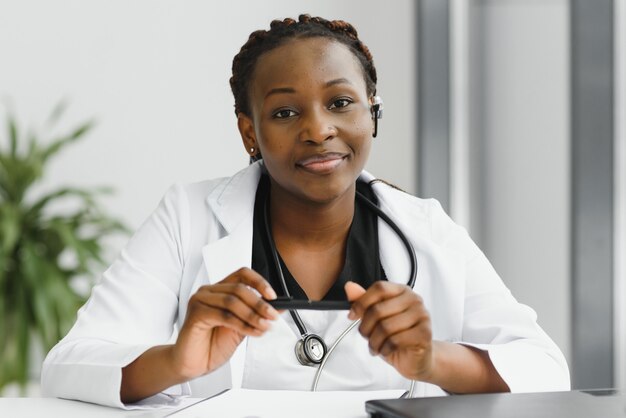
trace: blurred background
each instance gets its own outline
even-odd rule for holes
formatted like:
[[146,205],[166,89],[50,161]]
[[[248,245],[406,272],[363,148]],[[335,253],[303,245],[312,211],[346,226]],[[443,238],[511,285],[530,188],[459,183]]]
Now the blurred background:
[[[385,111],[367,170],[416,195],[437,198],[456,221],[466,227],[518,299],[536,309],[539,323],[566,354],[575,388],[625,387],[626,372],[626,151],[626,6],[624,0],[398,0],[387,2],[370,0],[268,1],[156,1],[0,0],[0,150],[6,153],[11,144],[11,126],[18,126],[20,134],[34,129],[43,147],[62,132],[74,132],[87,120],[96,123],[73,144],[60,150],[28,193],[34,197],[68,185],[90,190],[106,184],[116,192],[99,197],[99,208],[134,231],[152,211],[170,184],[230,175],[247,165],[247,155],[239,139],[229,83],[232,59],[253,29],[268,28],[270,20],[306,13],[351,22],[373,54],[379,77],[378,92],[384,99]],[[28,386],[22,393],[11,381],[1,390],[2,396],[37,395],[40,366],[45,351],[35,336],[28,353]],[[105,264],[111,262],[129,237],[112,233],[103,238],[101,254]],[[98,267],[71,286],[85,295],[104,267]],[[68,106],[54,129],[44,122],[61,101]],[[0,281],[4,310],[13,299],[6,277]],[[75,210],[76,202],[60,202],[49,210],[58,213]],[[10,356],[0,346],[0,373],[7,373]],[[26,149],[27,136],[16,135],[18,146]],[[5,345],[12,336],[0,326]],[[9,260],[0,269],[9,272]]]

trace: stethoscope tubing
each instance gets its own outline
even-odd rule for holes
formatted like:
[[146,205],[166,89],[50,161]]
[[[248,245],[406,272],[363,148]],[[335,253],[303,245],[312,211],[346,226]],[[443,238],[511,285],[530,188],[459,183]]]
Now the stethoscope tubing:
[[356,195],[362,203],[365,203],[378,217],[382,218],[389,227],[393,230],[403,243],[407,251],[409,256],[411,269],[407,286],[413,288],[415,284],[417,276],[417,258],[413,246],[397,224],[384,212],[380,208],[357,190]]
[[[302,341],[312,337],[318,338],[326,351],[320,361],[315,362],[319,364],[315,375],[311,390],[316,391],[323,370],[332,353],[345,336],[360,323],[360,319],[353,322],[344,330],[327,351],[323,339],[315,335],[310,335],[296,309],[322,309],[327,310],[333,302],[337,302],[337,306],[333,305],[335,309],[349,309],[349,301],[297,301],[291,299],[280,263],[279,255],[274,243],[269,216],[269,195],[264,204],[264,216],[266,237],[269,242],[275,267],[278,273],[283,291],[286,297],[273,303],[274,307],[278,309],[284,308],[288,309],[302,337]],[[417,260],[415,252],[411,243],[396,223],[375,204],[357,190],[356,197],[362,202],[388,225],[402,241],[409,255],[410,263],[410,276],[406,285],[413,289],[417,276]],[[415,381],[411,380],[410,387],[406,395],[412,397],[415,387]]]
[[[375,204],[357,190],[356,196],[362,202],[388,225],[397,235],[403,243],[408,253],[410,260],[410,274],[407,286],[413,288],[415,284],[417,275],[417,259],[412,245],[406,236],[395,222]],[[269,242],[275,267],[278,273],[282,289],[287,298],[291,298],[281,266],[280,261],[271,230],[271,225],[269,217],[269,207],[270,201],[269,196],[266,199],[264,207],[264,219],[266,236]],[[292,306],[285,306],[289,311],[302,337],[309,334],[301,318],[296,309],[316,309],[314,302],[315,301],[299,302],[303,307],[299,308],[293,305],[295,301],[285,302],[286,305],[292,304]],[[320,306],[317,309],[322,310],[327,310]],[[342,305],[346,303],[345,301],[339,301]],[[276,305],[280,305],[280,302],[275,302]]]
[[[282,269],[280,266],[280,261],[271,230],[271,226],[269,216],[269,211],[270,199],[267,195],[264,207],[264,216],[266,236],[269,242],[273,260],[276,269],[278,273],[282,289],[286,297],[291,297],[284,276]],[[304,336],[308,334],[305,326],[300,316],[296,310],[290,309],[289,311],[301,335]]]

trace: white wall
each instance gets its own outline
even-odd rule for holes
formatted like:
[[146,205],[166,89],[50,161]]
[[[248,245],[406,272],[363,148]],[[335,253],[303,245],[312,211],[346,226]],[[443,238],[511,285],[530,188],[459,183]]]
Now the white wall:
[[539,322],[569,358],[570,350],[570,290],[569,251],[570,247],[569,142],[569,13],[567,0],[475,0],[472,68],[474,93],[471,107],[473,126],[472,153],[472,231],[479,244],[518,300],[537,310]]
[[[409,191],[415,191],[415,98],[414,3],[410,0],[390,2],[352,0],[339,2],[332,0],[309,2],[303,0],[243,1],[196,1],[112,0],[102,1],[58,0],[0,0],[0,146],[6,146],[4,115],[7,108],[13,109],[24,126],[41,124],[58,101],[65,98],[72,103],[60,128],[73,127],[86,118],[96,117],[98,127],[81,142],[67,149],[50,166],[45,180],[38,190],[67,185],[112,185],[117,193],[102,200],[110,212],[124,220],[131,229],[136,229],[155,207],[166,189],[173,183],[194,181],[231,174],[246,166],[248,158],[239,138],[229,84],[232,59],[252,31],[269,28],[270,20],[306,13],[332,19],[344,19],[355,25],[361,38],[373,54],[379,77],[378,92],[385,100],[385,112],[367,169]],[[127,239],[121,237],[110,241],[112,259]],[[33,361],[33,376],[38,375],[39,361]],[[28,393],[37,394],[36,384]],[[15,388],[9,388],[7,394],[15,394]]]
[[233,57],[253,30],[267,28],[273,18],[294,17],[303,12],[330,18],[344,19],[354,24],[373,53],[379,76],[378,92],[385,99],[385,112],[367,169],[410,191],[414,190],[415,131],[413,2],[409,0],[389,2],[352,0],[348,1],[223,1],[92,1],[0,0],[0,99],[10,102],[21,120],[28,125],[41,122],[60,99],[68,98],[72,104],[65,120],[67,127],[92,116],[98,120],[98,127],[87,139],[63,153],[50,168],[44,187],[64,185],[113,185],[118,193],[105,201],[111,212],[120,216],[134,229],[149,215],[168,186],[175,182],[185,182],[232,174],[247,164],[247,155],[240,142],[228,80]]

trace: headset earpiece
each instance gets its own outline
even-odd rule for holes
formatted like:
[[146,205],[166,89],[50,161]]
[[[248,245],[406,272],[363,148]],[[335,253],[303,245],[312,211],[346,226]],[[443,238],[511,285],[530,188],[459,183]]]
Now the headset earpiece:
[[370,108],[372,114],[372,118],[374,122],[374,130],[373,137],[377,137],[378,120],[382,118],[383,114],[383,102],[380,96],[375,96],[371,98],[372,102]]
[[383,102],[381,97],[379,96],[375,96],[373,97],[372,98],[372,102],[371,106],[372,116],[375,119],[381,119],[383,115]]

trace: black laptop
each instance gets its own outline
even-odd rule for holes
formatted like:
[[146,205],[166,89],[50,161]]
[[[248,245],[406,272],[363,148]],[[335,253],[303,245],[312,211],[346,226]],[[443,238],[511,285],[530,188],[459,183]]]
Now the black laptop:
[[460,395],[441,397],[404,399],[372,400],[366,402],[366,410],[371,418],[451,418],[455,417],[472,418],[520,418],[524,417],[541,418],[622,418],[626,417],[626,395],[615,390],[593,390],[589,391],[548,392],[541,393]]

